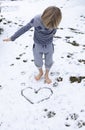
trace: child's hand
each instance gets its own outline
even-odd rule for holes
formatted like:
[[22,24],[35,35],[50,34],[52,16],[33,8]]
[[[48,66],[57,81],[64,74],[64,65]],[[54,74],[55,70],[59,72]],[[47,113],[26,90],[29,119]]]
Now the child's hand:
[[2,40],[5,42],[8,42],[12,40],[9,38],[7,38]]

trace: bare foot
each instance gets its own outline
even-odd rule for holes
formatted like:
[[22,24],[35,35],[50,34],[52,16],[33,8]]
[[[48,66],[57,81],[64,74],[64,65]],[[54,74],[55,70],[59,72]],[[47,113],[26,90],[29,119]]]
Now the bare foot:
[[45,77],[45,83],[49,84],[53,82],[52,81],[49,77],[49,71],[50,70],[46,69],[45,75],[44,79]]
[[9,38],[7,38],[2,40],[5,42],[8,42],[12,40]]
[[43,74],[43,73],[44,72],[40,73],[36,76],[35,77],[35,78],[37,81],[40,80]]
[[49,84],[53,82],[52,81],[50,78],[45,76],[45,83]]

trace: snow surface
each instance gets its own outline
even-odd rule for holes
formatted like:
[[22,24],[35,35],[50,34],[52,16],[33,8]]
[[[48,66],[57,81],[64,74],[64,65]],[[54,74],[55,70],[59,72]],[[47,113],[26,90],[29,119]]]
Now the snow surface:
[[[1,0],[0,3],[1,8],[0,19],[3,19],[0,23],[0,28],[4,28],[0,36],[0,130],[68,130],[75,130],[79,129],[81,130],[85,130],[85,70],[85,12],[85,1],[83,0],[40,0],[7,1],[3,1]],[[2,41],[4,38],[9,37],[17,30],[22,26],[26,24],[29,20],[37,14],[42,13],[43,10],[50,5],[55,5],[61,8],[63,17],[62,21],[54,38],[55,51],[54,54],[54,63],[52,67],[50,72],[50,76],[53,82],[49,85],[44,83],[43,77],[39,82],[35,81],[34,77],[38,72],[37,68],[34,66],[33,59],[32,49],[33,41],[33,28],[15,41],[7,43]]]

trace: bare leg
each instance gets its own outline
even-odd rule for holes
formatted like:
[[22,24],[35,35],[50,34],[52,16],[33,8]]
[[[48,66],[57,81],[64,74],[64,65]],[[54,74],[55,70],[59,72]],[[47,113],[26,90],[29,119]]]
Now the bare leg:
[[40,69],[39,70],[39,74],[36,76],[35,77],[36,80],[40,80],[43,74],[43,72],[42,68]]
[[49,78],[49,70],[46,69],[45,76],[45,83],[49,84],[53,81]]

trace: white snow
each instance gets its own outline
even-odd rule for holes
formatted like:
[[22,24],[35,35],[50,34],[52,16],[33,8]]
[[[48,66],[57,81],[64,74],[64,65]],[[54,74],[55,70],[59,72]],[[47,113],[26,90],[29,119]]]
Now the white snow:
[[[1,10],[0,19],[4,19],[0,23],[0,27],[4,29],[4,30],[0,36],[0,130],[68,130],[85,130],[85,79],[83,79],[79,82],[77,81],[73,83],[70,82],[70,77],[75,76],[73,77],[79,78],[79,76],[85,78],[85,19],[85,1],[83,0],[51,0],[24,0],[22,1],[0,1]],[[39,82],[35,81],[34,77],[38,72],[38,71],[34,64],[33,59],[32,49],[33,43],[33,28],[16,40],[17,41],[7,43],[2,41],[3,39],[11,36],[17,30],[23,25],[30,21],[31,18],[38,14],[42,13],[44,9],[50,5],[54,5],[60,7],[62,11],[62,17],[63,15],[62,21],[56,34],[54,38],[55,51],[54,52],[54,63],[52,67],[50,72],[50,76],[53,82],[49,85],[44,83],[44,77]],[[74,43],[78,44],[78,46],[71,45]]]

